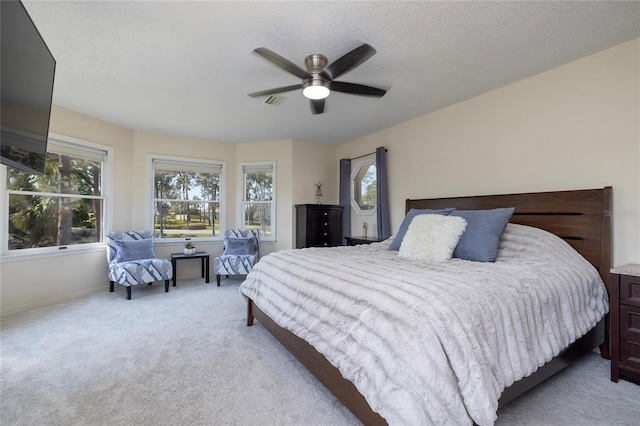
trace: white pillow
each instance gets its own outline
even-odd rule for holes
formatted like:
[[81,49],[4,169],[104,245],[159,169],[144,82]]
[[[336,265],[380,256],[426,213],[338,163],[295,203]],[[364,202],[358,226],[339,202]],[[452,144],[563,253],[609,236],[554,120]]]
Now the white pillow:
[[434,214],[417,215],[411,222],[397,254],[401,257],[417,260],[440,262],[444,262],[450,260],[461,236],[466,229],[467,223],[463,218],[459,217],[438,215]]

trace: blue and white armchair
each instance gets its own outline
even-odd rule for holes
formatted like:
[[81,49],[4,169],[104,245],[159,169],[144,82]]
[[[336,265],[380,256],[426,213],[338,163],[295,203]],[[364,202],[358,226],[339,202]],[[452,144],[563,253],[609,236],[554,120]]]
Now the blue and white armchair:
[[115,231],[108,232],[106,237],[108,268],[108,277],[110,281],[110,292],[114,292],[114,281],[126,287],[127,299],[131,299],[131,286],[146,283],[150,285],[156,281],[165,280],[165,292],[169,292],[169,281],[174,273],[170,260],[156,258],[153,248],[152,231]]
[[223,254],[214,259],[214,273],[216,274],[217,286],[220,286],[220,279],[221,275],[245,275],[250,272],[259,259],[259,254],[260,234],[259,230],[252,230],[230,229],[225,232],[225,236],[223,248]]

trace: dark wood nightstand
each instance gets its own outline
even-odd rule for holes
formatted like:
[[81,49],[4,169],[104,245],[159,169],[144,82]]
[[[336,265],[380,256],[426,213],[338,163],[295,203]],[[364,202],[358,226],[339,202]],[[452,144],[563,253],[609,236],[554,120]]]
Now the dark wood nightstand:
[[377,237],[366,236],[351,236],[349,237],[345,237],[347,244],[347,246],[352,246],[364,244],[370,244],[375,242],[379,242],[383,241],[383,240]]
[[617,382],[620,378],[640,384],[640,265],[634,264],[629,264],[621,267],[611,269],[611,286],[610,311],[611,331],[610,335],[611,345],[611,380]]

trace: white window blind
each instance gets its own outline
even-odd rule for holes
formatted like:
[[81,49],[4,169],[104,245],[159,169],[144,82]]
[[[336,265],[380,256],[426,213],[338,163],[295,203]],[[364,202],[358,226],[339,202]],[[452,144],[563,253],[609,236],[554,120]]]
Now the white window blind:
[[154,170],[163,171],[179,171],[199,173],[221,173],[223,165],[214,163],[183,162],[177,160],[153,159],[153,166]]
[[268,173],[273,172],[273,165],[269,164],[257,164],[255,165],[243,165],[243,173]]
[[87,160],[102,162],[106,161],[107,153],[105,150],[90,147],[77,145],[54,139],[50,139],[48,145],[48,151],[59,154],[66,155]]

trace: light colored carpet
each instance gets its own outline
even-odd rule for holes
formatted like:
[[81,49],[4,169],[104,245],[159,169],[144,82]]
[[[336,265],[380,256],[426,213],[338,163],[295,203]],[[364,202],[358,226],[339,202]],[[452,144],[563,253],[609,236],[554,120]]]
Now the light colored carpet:
[[[0,424],[5,425],[353,425],[359,422],[258,323],[252,327],[245,327],[246,304],[238,291],[239,279],[223,280],[221,287],[193,279],[181,280],[166,295],[162,284],[133,288],[133,299],[128,301],[121,286],[115,293],[104,292],[19,313],[2,318]],[[640,416],[640,386],[622,381],[617,384],[609,382],[609,363],[594,354],[586,357],[578,364],[500,410],[497,425],[636,425]]]

